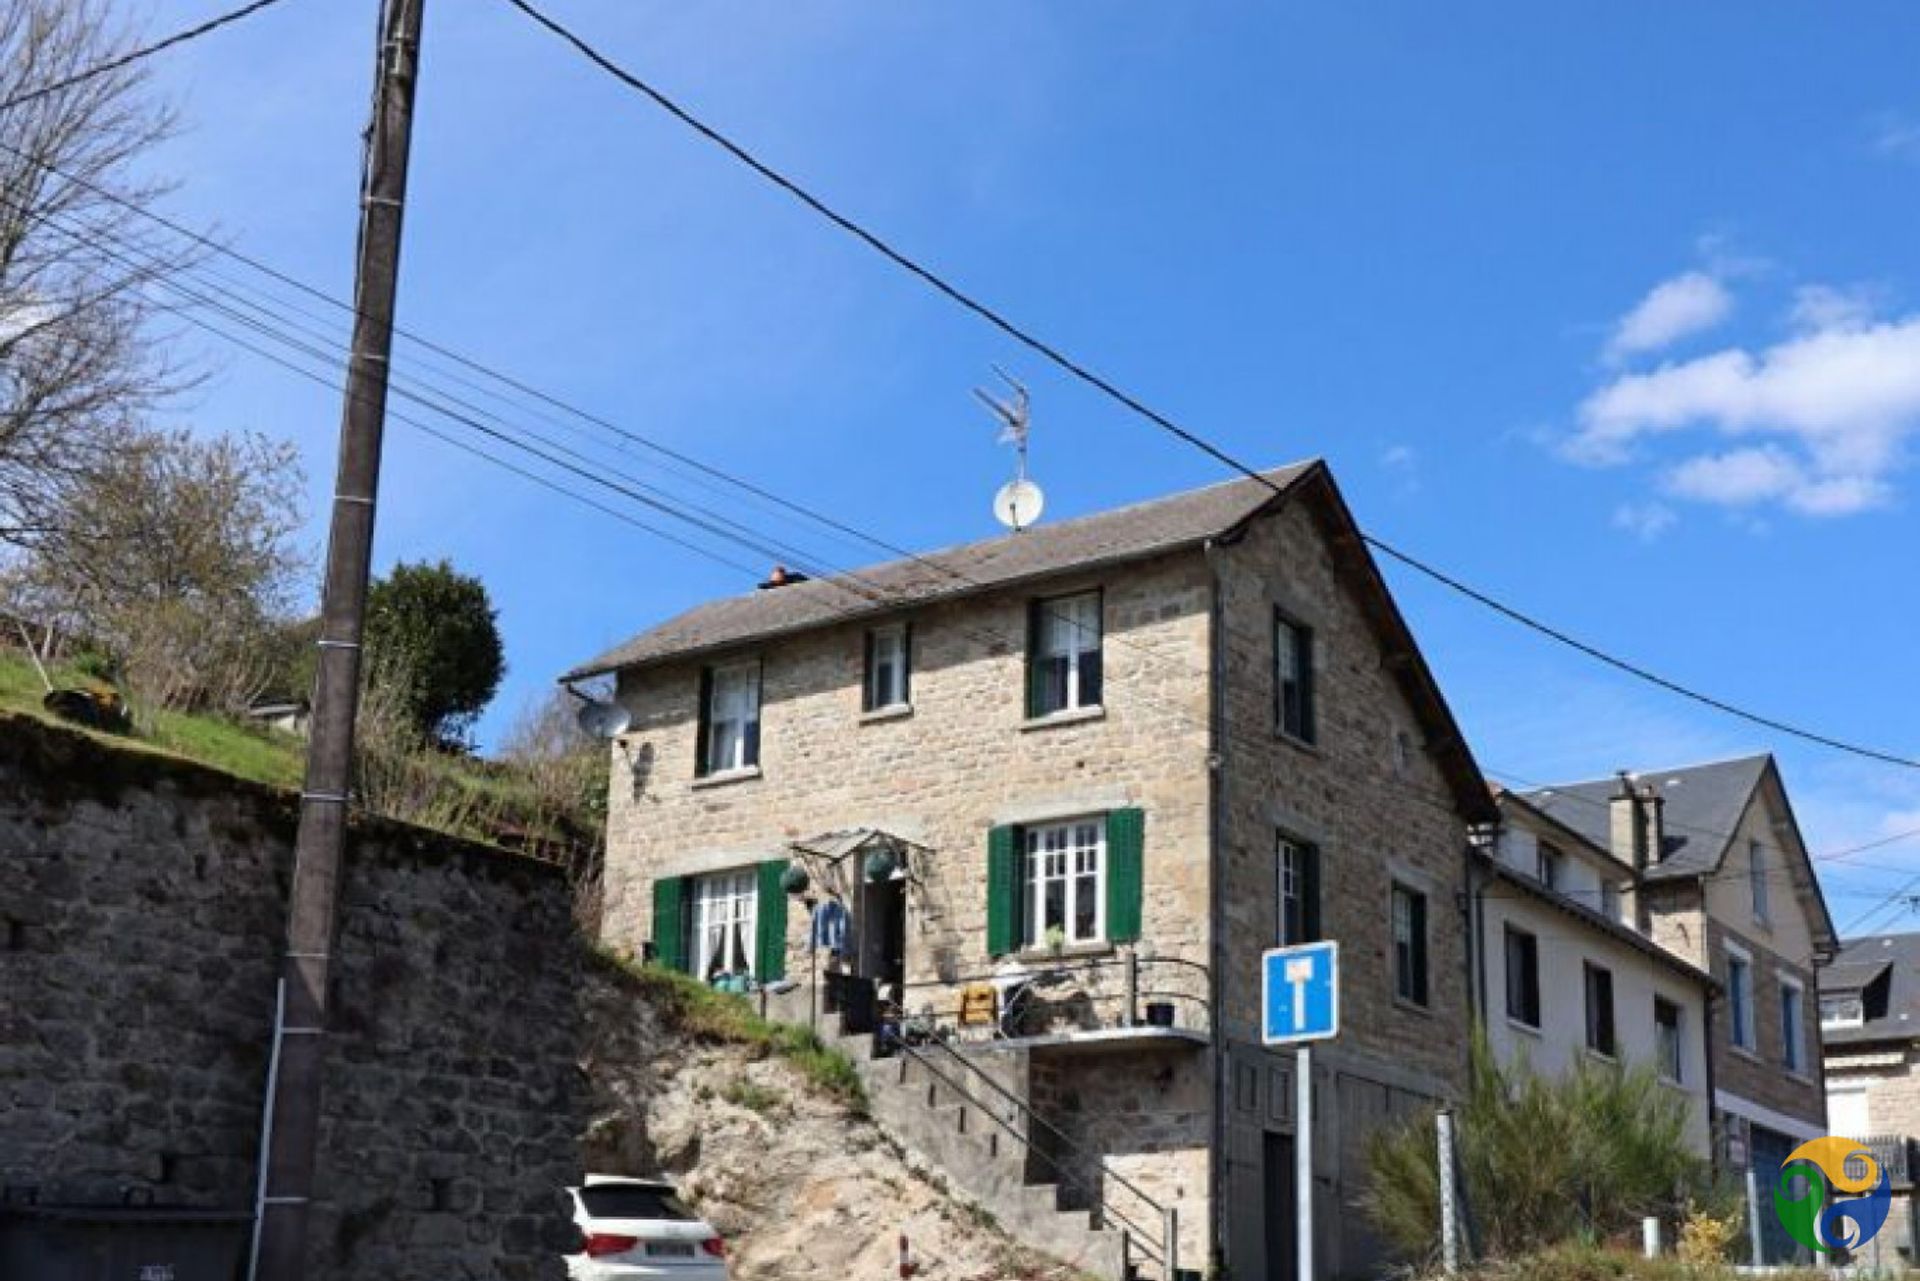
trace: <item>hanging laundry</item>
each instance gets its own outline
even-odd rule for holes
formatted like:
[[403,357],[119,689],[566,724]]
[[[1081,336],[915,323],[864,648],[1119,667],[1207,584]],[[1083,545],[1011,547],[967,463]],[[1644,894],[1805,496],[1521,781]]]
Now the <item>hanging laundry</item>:
[[838,953],[844,951],[849,922],[849,915],[845,907],[838,899],[828,898],[821,902],[814,912],[811,921],[810,943],[812,947]]

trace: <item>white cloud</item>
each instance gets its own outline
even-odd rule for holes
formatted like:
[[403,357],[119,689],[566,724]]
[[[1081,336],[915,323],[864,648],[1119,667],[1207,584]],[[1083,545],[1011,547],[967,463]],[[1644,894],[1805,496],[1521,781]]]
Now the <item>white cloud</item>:
[[1694,269],[1659,284],[1618,322],[1606,353],[1613,360],[1666,348],[1680,339],[1716,326],[1730,313],[1734,300],[1715,275]]
[[1868,293],[1815,286],[1799,291],[1790,317],[1800,331],[1768,347],[1727,349],[1647,371],[1620,374],[1589,396],[1578,410],[1578,428],[1563,451],[1576,461],[1599,465],[1626,463],[1649,439],[1705,430],[1744,442],[1729,451],[1700,453],[1667,466],[1662,484],[1672,496],[1737,508],[1777,504],[1809,516],[1842,516],[1883,505],[1892,498],[1891,478],[1903,464],[1907,443],[1920,432],[1920,314],[1886,322],[1872,319]]
[[1843,288],[1814,284],[1797,289],[1788,320],[1800,332],[1816,332],[1827,330],[1855,330],[1867,327],[1873,321],[1881,291],[1869,286]]
[[1615,509],[1612,518],[1613,526],[1629,533],[1644,542],[1654,542],[1677,522],[1679,516],[1666,504],[1655,501],[1641,503],[1625,503]]
[[1884,154],[1910,159],[1920,160],[1920,124],[1908,117],[1896,112],[1884,112],[1873,118],[1872,125],[1874,149]]

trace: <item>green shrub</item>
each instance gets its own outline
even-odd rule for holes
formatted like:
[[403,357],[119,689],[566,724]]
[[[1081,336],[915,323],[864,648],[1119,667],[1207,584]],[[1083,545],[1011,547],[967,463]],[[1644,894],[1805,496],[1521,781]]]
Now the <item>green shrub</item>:
[[[1667,1088],[1647,1065],[1625,1068],[1582,1060],[1573,1070],[1554,1078],[1497,1063],[1483,1036],[1475,1035],[1466,1097],[1455,1108],[1455,1131],[1464,1194],[1481,1251],[1490,1258],[1512,1258],[1568,1242],[1590,1245],[1637,1236],[1641,1219],[1651,1214],[1673,1223],[1694,1199],[1707,1194],[1708,1167],[1688,1146],[1686,1099]],[[1439,1201],[1434,1113],[1428,1111],[1401,1128],[1377,1132],[1370,1146],[1371,1177],[1365,1207],[1385,1236],[1411,1260],[1430,1262],[1438,1253]]]

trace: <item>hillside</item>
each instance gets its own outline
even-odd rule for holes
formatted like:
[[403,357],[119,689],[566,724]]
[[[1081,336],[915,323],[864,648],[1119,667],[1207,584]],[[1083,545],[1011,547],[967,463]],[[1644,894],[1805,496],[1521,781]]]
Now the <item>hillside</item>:
[[1067,1281],[1080,1275],[1071,1267],[1016,1245],[991,1222],[910,1166],[865,1115],[853,1066],[797,1033],[758,1022],[739,999],[716,996],[677,976],[629,967],[603,957],[588,967],[587,1045],[582,1064],[591,1085],[593,1123],[586,1140],[586,1167],[600,1173],[668,1175],[727,1239],[735,1281],[839,1281],[896,1276],[898,1237],[908,1236],[918,1276],[935,1281]]

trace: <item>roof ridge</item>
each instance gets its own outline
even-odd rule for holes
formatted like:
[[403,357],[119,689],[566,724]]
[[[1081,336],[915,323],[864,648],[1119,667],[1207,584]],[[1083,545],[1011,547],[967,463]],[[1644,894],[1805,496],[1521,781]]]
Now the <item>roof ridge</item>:
[[[1673,765],[1625,771],[1637,781],[1662,775],[1694,772],[1717,767],[1763,761],[1773,758],[1772,751],[1763,751],[1679,765]],[[1618,772],[1604,776],[1548,783],[1519,794],[1526,796],[1556,790],[1562,790],[1614,783],[1618,778]]]

